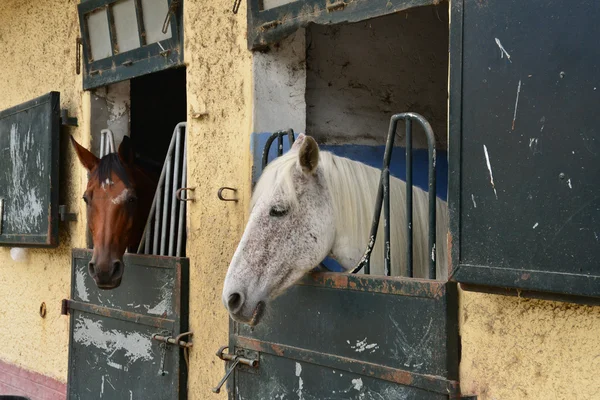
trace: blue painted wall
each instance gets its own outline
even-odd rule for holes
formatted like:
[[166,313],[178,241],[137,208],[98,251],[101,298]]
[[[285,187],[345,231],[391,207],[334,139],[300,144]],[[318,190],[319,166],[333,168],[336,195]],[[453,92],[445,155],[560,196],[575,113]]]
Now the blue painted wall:
[[[385,146],[349,145],[320,145],[320,149],[361,162],[376,168],[382,168]],[[427,191],[428,187],[428,151],[424,149],[415,149],[413,153],[413,184]],[[262,155],[265,144],[271,133],[253,133],[251,140],[251,149],[253,156],[253,173],[252,179],[253,185],[258,179],[262,171]],[[436,180],[437,197],[446,200],[447,196],[448,170],[447,151],[437,151]],[[406,177],[405,160],[405,148],[397,147],[394,151],[390,171],[392,175],[404,181]],[[334,260],[327,259],[322,262],[327,268],[333,271],[344,271]],[[269,162],[277,156],[276,140],[271,147],[269,154]],[[290,147],[287,138],[284,138],[284,152],[288,151]]]

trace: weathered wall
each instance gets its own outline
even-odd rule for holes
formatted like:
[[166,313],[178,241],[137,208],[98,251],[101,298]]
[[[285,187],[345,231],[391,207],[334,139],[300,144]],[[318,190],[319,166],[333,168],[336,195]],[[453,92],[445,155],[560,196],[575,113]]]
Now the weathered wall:
[[[0,360],[67,382],[68,318],[60,315],[61,299],[69,297],[70,277],[70,248],[86,243],[82,223],[67,223],[60,226],[60,248],[51,250],[27,250],[27,259],[19,263],[12,261],[8,248],[0,248],[0,336],[6,339],[0,347]],[[27,1],[7,0],[0,2],[0,48],[2,52],[0,59],[0,110],[10,107],[52,91],[61,91],[61,107],[69,110],[71,115],[79,118],[79,128],[68,129],[77,139],[85,141],[89,134],[82,127],[87,125],[82,105],[89,101],[88,96],[81,93],[81,77],[75,73],[75,42],[79,32],[76,0],[58,2],[51,0]],[[78,212],[82,220],[78,202],[82,175],[70,148],[66,131],[61,137],[61,153],[60,190],[61,204],[69,204],[72,211]],[[46,302],[47,314],[45,318],[40,317],[39,310],[41,302]]]
[[462,359],[460,374],[462,391],[466,394],[477,394],[480,400],[500,400],[596,399],[600,397],[600,379],[597,372],[600,368],[600,344],[598,333],[600,329],[600,308],[574,304],[468,292],[462,291],[460,317],[462,343]]
[[[237,16],[231,13],[232,2],[228,0],[185,2],[185,57],[187,65],[188,99],[188,176],[189,186],[197,187],[193,195],[197,200],[190,204],[188,219],[188,240],[187,249],[190,260],[190,326],[194,333],[194,348],[190,354],[189,399],[205,399],[218,398],[210,390],[223,377],[224,365],[215,355],[218,348],[228,342],[228,316],[221,302],[222,283],[230,261],[243,230],[250,191],[250,153],[252,69],[251,53],[247,51],[245,34],[246,24],[246,6],[242,6]],[[238,188],[239,202],[220,202],[217,197],[217,191],[222,185]],[[226,397],[224,389],[221,398]]]
[[[448,43],[448,23],[447,2],[436,6],[421,7],[356,23],[325,26],[312,25],[307,28],[306,81],[307,129],[319,142],[331,144],[344,144],[381,145],[385,143],[391,116],[397,113],[409,111],[420,113],[430,122],[436,135],[439,149],[446,150]],[[413,140],[413,147],[427,148],[427,142],[419,126]],[[399,139],[396,145],[404,145],[403,127],[399,127]]]

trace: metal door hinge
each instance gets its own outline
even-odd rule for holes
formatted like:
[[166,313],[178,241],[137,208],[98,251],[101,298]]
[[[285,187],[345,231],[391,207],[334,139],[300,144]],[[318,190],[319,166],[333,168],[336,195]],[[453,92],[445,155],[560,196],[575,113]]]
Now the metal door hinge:
[[78,125],[78,119],[75,117],[69,117],[69,113],[67,109],[62,109],[60,118],[61,120],[61,125],[66,126],[70,126],[77,127]]
[[248,358],[243,356],[244,354],[232,354],[224,352],[228,349],[228,346],[222,346],[216,354],[219,358],[227,363],[231,361],[231,363],[225,374],[225,375],[215,388],[211,389],[215,393],[220,393],[221,388],[235,369],[237,367],[240,365],[244,365],[253,368],[258,368],[259,364],[259,357],[256,352],[255,358]]
[[77,214],[75,213],[69,213],[68,214],[66,205],[59,205],[59,211],[60,221],[77,221]]

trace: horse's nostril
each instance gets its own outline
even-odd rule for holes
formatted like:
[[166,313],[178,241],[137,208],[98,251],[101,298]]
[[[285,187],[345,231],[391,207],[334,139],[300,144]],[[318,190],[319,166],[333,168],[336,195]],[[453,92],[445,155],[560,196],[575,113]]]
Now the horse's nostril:
[[244,296],[237,292],[230,295],[229,294],[228,301],[228,307],[230,311],[231,312],[235,314],[236,313],[241,309],[244,303]]
[[95,263],[93,262],[89,262],[88,265],[89,274],[92,276],[96,275],[95,274]]
[[118,260],[113,262],[113,267],[112,276],[118,276],[122,273],[123,265],[121,261]]

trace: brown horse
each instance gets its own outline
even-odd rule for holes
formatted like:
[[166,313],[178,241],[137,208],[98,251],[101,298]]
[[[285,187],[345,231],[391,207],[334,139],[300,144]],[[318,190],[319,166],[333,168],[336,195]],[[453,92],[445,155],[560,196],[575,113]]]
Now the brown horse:
[[100,159],[76,142],[71,135],[71,140],[80,161],[90,174],[86,190],[82,198],[87,205],[87,221],[93,242],[93,256],[89,264],[89,273],[100,289],[114,289],[120,285],[124,270],[123,256],[128,247],[135,252],[142,236],[145,224],[148,217],[158,180],[149,172],[136,165],[129,137],[125,136],[116,154],[112,153]]

